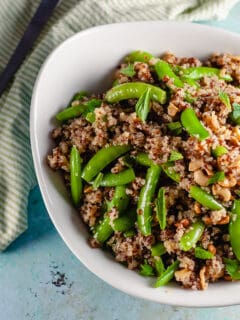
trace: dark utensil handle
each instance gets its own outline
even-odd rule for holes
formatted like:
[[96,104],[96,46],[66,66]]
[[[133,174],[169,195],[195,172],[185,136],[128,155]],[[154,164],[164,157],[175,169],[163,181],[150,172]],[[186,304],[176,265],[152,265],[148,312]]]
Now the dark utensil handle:
[[3,72],[0,76],[0,96],[11,79],[19,67],[26,56],[28,52],[32,47],[35,40],[41,31],[46,22],[59,1],[60,0],[42,0],[34,15],[23,36],[17,46],[6,67]]

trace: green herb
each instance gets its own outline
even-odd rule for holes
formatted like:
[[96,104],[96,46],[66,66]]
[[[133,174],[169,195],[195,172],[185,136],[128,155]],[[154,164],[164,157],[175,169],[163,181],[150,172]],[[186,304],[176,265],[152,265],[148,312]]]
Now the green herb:
[[233,110],[230,116],[231,120],[235,123],[233,124],[240,125],[240,104],[234,103],[231,105],[233,106]]
[[161,230],[164,230],[166,227],[166,218],[167,214],[166,205],[165,194],[165,190],[162,186],[159,190],[158,195],[156,201],[156,210],[157,216],[160,226]]
[[160,242],[156,244],[151,247],[151,255],[154,256],[160,256],[166,253],[166,248],[165,248],[163,243]]
[[173,152],[172,150],[170,156],[169,161],[175,161],[183,159],[183,155],[179,152],[173,150]]
[[88,92],[84,91],[79,91],[81,92],[76,93],[73,97],[71,101],[71,103],[75,101],[83,99],[83,98],[88,96],[89,95]]
[[221,91],[219,93],[219,97],[221,101],[225,104],[226,107],[230,110],[232,109],[229,97],[226,93],[227,92]]
[[168,177],[174,181],[179,183],[180,181],[180,174],[175,171],[173,167],[174,167],[174,162],[167,162],[163,164],[161,165],[163,166],[161,166],[164,172]]
[[102,175],[104,174],[100,172],[95,179],[92,184],[93,188],[93,189],[97,189],[100,185],[102,181],[104,175]]
[[120,70],[120,73],[125,75],[129,77],[133,77],[136,73],[134,69],[134,65],[133,64],[129,64],[128,66]]
[[93,123],[95,122],[95,113],[93,112],[88,112],[85,117],[88,122]]
[[158,278],[155,284],[155,288],[166,285],[174,276],[174,274],[177,269],[179,265],[179,261],[177,260],[169,266]]
[[238,261],[236,260],[229,259],[225,258],[223,258],[224,264],[225,262],[225,267],[227,272],[231,277],[234,280],[240,280],[240,266]]
[[177,135],[181,134],[182,130],[182,126],[180,122],[170,122],[172,123],[168,123],[167,126],[169,130],[173,132],[173,133]]
[[137,115],[144,123],[147,118],[148,114],[150,110],[150,103],[151,93],[151,89],[148,88],[140,97],[138,101],[135,106],[136,111]]
[[200,247],[196,247],[195,250],[195,257],[201,259],[212,259],[214,256],[211,252]]
[[225,177],[225,173],[223,171],[219,171],[215,173],[208,181],[208,185],[216,183],[220,181],[224,181]]
[[140,270],[139,273],[143,276],[154,276],[154,272],[152,266],[150,266],[147,262],[146,260],[143,265],[142,263],[140,266]]
[[225,147],[221,146],[217,146],[216,148],[212,150],[212,155],[216,158],[221,156],[227,153],[228,151]]
[[163,263],[162,259],[159,255],[159,257],[154,257],[154,262],[155,262],[154,266],[156,270],[157,275],[160,276],[162,275],[165,270],[165,267]]

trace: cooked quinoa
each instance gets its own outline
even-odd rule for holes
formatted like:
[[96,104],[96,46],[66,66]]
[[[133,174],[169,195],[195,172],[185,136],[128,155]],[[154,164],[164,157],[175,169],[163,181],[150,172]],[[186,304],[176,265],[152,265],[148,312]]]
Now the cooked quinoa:
[[[169,52],[161,57],[181,79],[185,69],[204,66],[220,69],[220,75],[206,75],[196,80],[196,87],[185,81],[182,87],[175,86],[173,79],[167,76],[159,80],[154,70],[152,62],[134,61],[131,65],[131,72],[126,72],[130,67],[129,63],[125,62],[118,66],[113,79],[117,85],[132,82],[142,82],[161,88],[167,92],[167,102],[162,104],[152,99],[146,121],[141,120],[135,111],[138,99],[132,98],[110,104],[106,99],[106,93],[83,97],[72,102],[72,106],[76,107],[93,99],[101,99],[101,105],[93,110],[95,120],[90,122],[83,114],[59,124],[52,132],[52,138],[55,142],[56,146],[46,158],[51,169],[62,171],[66,186],[70,189],[70,153],[72,146],[76,147],[83,160],[83,166],[101,149],[108,146],[128,145],[132,148],[127,154],[131,161],[126,161],[126,155],[120,156],[103,169],[102,173],[110,172],[117,175],[132,166],[136,178],[126,185],[126,194],[129,199],[129,207],[134,208],[137,215],[141,215],[141,210],[137,209],[140,193],[146,182],[147,167],[134,160],[138,153],[145,153],[154,164],[160,166],[168,162],[172,154],[182,155],[178,160],[173,161],[170,169],[180,177],[178,182],[174,181],[162,170],[150,205],[151,213],[151,234],[143,235],[137,222],[127,232],[113,231],[104,243],[99,242],[94,235],[96,228],[107,215],[110,219],[110,228],[121,214],[115,206],[107,210],[106,205],[114,196],[115,187],[94,187],[92,183],[84,181],[81,201],[77,209],[90,234],[89,243],[93,248],[101,247],[112,252],[116,260],[126,265],[129,269],[138,270],[141,274],[144,266],[148,265],[151,275],[160,275],[155,269],[155,263],[160,257],[153,256],[151,249],[156,243],[162,243],[165,249],[161,259],[166,269],[175,261],[179,262],[173,278],[176,282],[185,288],[205,290],[209,283],[222,279],[229,281],[233,278],[226,269],[225,258],[236,260],[229,233],[229,224],[232,218],[231,211],[234,200],[239,199],[240,179],[240,126],[231,122],[231,115],[233,111],[221,97],[222,92],[228,97],[231,106],[240,103],[240,57],[229,54],[215,54],[203,61],[193,57],[180,58]],[[181,113],[191,107],[208,133],[208,137],[201,140],[198,136],[189,134],[183,124],[178,132],[169,128],[170,123],[181,123]],[[211,195],[222,207],[217,210],[211,210],[194,199],[190,194],[190,186],[197,186]],[[191,229],[193,224],[200,221],[204,225],[204,229],[196,243],[188,250],[183,250],[180,244],[182,237]],[[166,227],[160,227],[155,201],[158,191],[163,186],[166,206]],[[212,253],[209,259],[196,258],[195,246]],[[216,157],[212,152],[219,146],[225,147],[226,152]],[[224,177],[209,184],[209,180],[219,171]],[[225,81],[221,75],[231,75],[231,81]],[[186,91],[190,98],[186,100]]]

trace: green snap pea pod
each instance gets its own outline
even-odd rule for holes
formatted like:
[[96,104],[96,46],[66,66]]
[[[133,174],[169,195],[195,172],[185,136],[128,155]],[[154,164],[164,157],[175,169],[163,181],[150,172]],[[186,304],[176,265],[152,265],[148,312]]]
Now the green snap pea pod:
[[163,164],[161,165],[163,166],[161,166],[164,172],[169,178],[178,183],[180,182],[180,174],[176,172],[173,168],[174,164],[173,162],[167,162]]
[[166,204],[165,195],[165,191],[164,187],[161,187],[159,190],[158,195],[156,201],[156,212],[160,227],[161,230],[164,230],[166,227],[166,221],[167,213]]
[[131,63],[136,62],[140,62],[149,63],[149,61],[155,57],[151,54],[147,52],[138,50],[130,53],[125,59],[126,62]]
[[223,206],[210,194],[201,188],[195,185],[190,187],[190,192],[189,192],[192,198],[193,198],[205,207],[211,210],[219,210],[223,209]]
[[106,101],[110,103],[114,103],[118,102],[122,100],[137,98],[139,98],[149,89],[150,91],[151,99],[160,103],[163,104],[165,103],[167,99],[166,92],[160,88],[146,83],[140,82],[131,82],[127,83],[124,83],[116,86],[112,88],[107,92],[105,97]]
[[231,76],[228,74],[222,75],[220,69],[211,67],[189,67],[191,68],[182,69],[182,71],[183,77],[188,78],[195,79],[193,80],[198,80],[205,76],[211,77],[215,75],[222,79],[226,81],[231,81],[233,80]]
[[152,58],[152,64],[155,71],[157,75],[159,80],[163,80],[166,76],[173,80],[174,85],[177,87],[183,87],[183,83],[179,77],[175,74],[171,67],[167,62],[160,59],[156,58],[151,54],[147,52],[141,51],[134,51],[127,56],[126,60],[129,62],[133,62],[137,61],[142,62],[149,63]]
[[[172,167],[174,166],[174,162],[167,162],[161,165],[161,166],[166,175],[170,178],[176,182],[180,183],[180,176]],[[150,167],[155,165],[153,161],[150,159],[146,153],[140,152],[134,158],[136,162],[144,166]]]
[[[126,187],[124,186],[117,186],[115,189],[114,195],[112,199],[108,204],[108,212],[114,207],[118,210],[119,214],[123,213],[127,207],[129,202],[129,197],[126,193]],[[98,224],[94,232],[94,238],[101,243],[105,242],[111,235],[114,231],[111,225],[111,220],[107,212],[104,216],[103,220]]]
[[209,133],[206,129],[201,123],[196,115],[195,111],[191,108],[186,108],[181,114],[181,121],[183,126],[189,134],[196,137],[200,140],[203,140],[209,137]]
[[183,78],[184,82],[193,87],[198,88],[200,87],[199,83],[195,80],[190,78],[184,78],[184,80]]
[[214,157],[215,158],[219,157],[229,152],[228,151],[224,146],[217,146],[216,148],[212,150],[212,154]]
[[202,234],[204,230],[204,226],[203,222],[199,221],[193,223],[187,232],[181,237],[179,245],[180,245],[180,249],[184,251],[187,251],[194,247],[201,237]]
[[111,222],[110,217],[106,215],[99,225],[96,228],[94,233],[94,237],[98,242],[103,243],[112,235],[113,231],[113,230],[110,224]]
[[149,167],[154,165],[154,162],[150,159],[146,153],[145,153],[142,152],[138,153],[134,159],[136,160],[136,162],[144,166],[148,166]]
[[202,259],[204,260],[208,259],[212,259],[214,256],[214,254],[209,251],[204,249],[200,247],[195,247],[195,251],[194,253],[196,258]]
[[158,276],[161,276],[165,270],[165,267],[161,256],[155,256],[154,259],[154,265],[156,272]]
[[177,87],[181,88],[183,87],[183,83],[179,77],[174,73],[171,67],[167,62],[162,60],[158,60],[154,65],[155,70],[159,80],[163,80],[166,76],[173,80],[173,84]]
[[151,247],[151,255],[154,256],[160,256],[166,253],[166,249],[163,243],[162,242],[158,242],[160,243],[157,243]]
[[88,162],[85,166],[82,173],[82,177],[85,181],[89,182],[102,170],[109,164],[116,159],[127,152],[131,149],[131,146],[127,145],[115,145],[117,146],[113,146],[105,147],[99,150]]
[[70,158],[70,182],[72,199],[75,206],[78,206],[81,198],[82,190],[81,170],[81,167],[82,159],[79,152],[75,146],[74,145],[71,149]]
[[75,118],[81,115],[81,114],[93,111],[94,109],[100,107],[102,101],[98,99],[93,99],[89,101],[78,105],[69,107],[63,110],[56,115],[56,118],[57,120],[62,122],[70,119]]
[[144,235],[150,235],[151,233],[151,221],[152,217],[151,215],[152,211],[151,204],[154,193],[158,182],[161,171],[161,167],[156,165],[150,167],[147,171],[146,180],[144,185],[141,189],[139,199],[138,198],[137,211],[138,216],[137,219],[138,225],[140,232]]
[[127,212],[126,210],[125,214],[118,218],[114,220],[112,224],[113,226],[113,230],[116,231],[123,232],[127,231],[133,227],[136,221],[137,216],[136,215],[136,210],[135,208],[128,211],[130,212]]
[[109,211],[114,207],[118,209],[120,216],[125,211],[128,206],[129,202],[129,195],[126,194],[126,186],[124,185],[120,185],[122,186],[116,186],[114,195],[111,201],[107,201],[107,211]]
[[130,168],[116,174],[114,173],[108,173],[104,175],[99,185],[103,187],[110,187],[114,186],[123,185],[127,184],[131,182],[135,179],[135,174],[133,169],[131,168]]
[[155,284],[156,289],[158,287],[160,287],[166,285],[174,276],[175,271],[177,270],[179,265],[179,261],[177,260],[169,266],[158,278]]
[[230,241],[233,251],[239,261],[240,259],[240,200],[235,200],[233,204],[231,219],[229,226]]

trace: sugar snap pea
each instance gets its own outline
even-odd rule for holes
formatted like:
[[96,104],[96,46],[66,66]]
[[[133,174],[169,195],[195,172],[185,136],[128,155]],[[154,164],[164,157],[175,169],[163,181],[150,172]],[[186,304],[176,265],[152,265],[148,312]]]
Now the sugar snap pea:
[[126,61],[131,62],[139,61],[140,62],[151,63],[156,73],[159,80],[164,80],[165,76],[173,80],[174,85],[177,87],[183,87],[183,83],[179,77],[175,74],[170,65],[166,61],[156,58],[151,54],[147,52],[143,51],[135,51],[131,53],[126,57]]
[[161,256],[155,256],[154,258],[153,256],[154,263],[154,267],[156,271],[157,275],[157,276],[161,276],[165,270],[165,267]]
[[198,88],[200,87],[199,83],[195,80],[190,78],[184,78],[184,80],[183,78],[184,82],[193,87]]
[[183,87],[183,83],[179,77],[174,73],[171,67],[167,62],[162,60],[158,60],[155,64],[154,67],[159,80],[164,80],[165,77],[167,77],[173,80],[173,84],[177,87],[181,88]]
[[199,140],[203,140],[209,137],[209,133],[203,125],[199,120],[196,115],[195,111],[191,108],[186,108],[181,114],[181,121],[183,126],[189,134],[198,138]]
[[140,62],[149,63],[149,61],[155,56],[145,51],[137,50],[132,52],[125,58],[125,61],[129,63],[137,62]]
[[115,86],[112,88],[106,93],[105,100],[110,103],[114,103],[118,102],[122,100],[137,98],[139,98],[149,89],[150,91],[151,99],[160,103],[163,104],[165,103],[167,98],[166,93],[165,91],[158,87],[146,83],[140,82],[128,82],[130,83],[125,83]]
[[[169,161],[167,162],[162,164],[161,167],[164,172],[168,177],[174,181],[179,183],[180,181],[180,175],[173,169],[174,163],[173,161]],[[150,167],[156,165],[148,156],[146,153],[140,152],[134,158],[136,162],[144,166]]]
[[204,226],[203,222],[199,221],[198,221],[194,223],[193,223],[187,232],[181,237],[179,245],[181,250],[186,251],[187,251],[194,247],[201,237],[202,234],[204,230]]
[[131,168],[127,168],[129,169],[124,170],[119,173],[115,174],[116,173],[106,173],[101,180],[99,184],[99,186],[106,187],[110,187],[119,185],[123,185],[127,184],[131,182],[135,179],[135,174],[133,169]]
[[129,197],[126,193],[126,187],[124,186],[117,186],[115,189],[114,195],[112,199],[107,205],[107,211],[103,218],[103,220],[99,223],[95,229],[94,234],[94,238],[101,243],[105,242],[111,235],[114,231],[111,225],[111,219],[108,214],[108,213],[114,206],[118,211],[120,216],[124,211],[125,211],[128,205],[129,201]]
[[211,210],[219,210],[223,209],[223,206],[210,194],[201,188],[195,185],[190,187],[190,192],[189,192],[192,198],[193,198],[205,207]]
[[78,206],[81,198],[82,190],[81,170],[82,159],[79,152],[76,147],[77,146],[73,146],[71,149],[70,158],[70,182],[72,199],[75,206]]
[[56,115],[56,119],[61,122],[63,122],[73,118],[75,118],[85,113],[85,115],[89,112],[91,112],[96,108],[100,107],[102,101],[98,99],[92,99],[92,100],[80,104],[76,106],[72,106],[65,109],[61,111]]
[[127,152],[131,149],[131,146],[127,145],[117,145],[115,146],[111,146],[105,147],[99,150],[88,162],[85,166],[82,173],[82,177],[85,181],[89,182],[103,169],[109,164],[116,159]]
[[154,165],[154,162],[150,159],[146,153],[140,152],[134,157],[136,158],[134,158],[136,162],[144,166],[146,166],[150,167],[150,166]]
[[159,220],[160,229],[163,230],[166,228],[166,224],[167,222],[166,220],[167,216],[167,212],[165,196],[165,188],[163,187],[162,186],[159,190],[156,201],[156,211],[158,222]]
[[127,231],[133,227],[136,221],[137,216],[136,214],[136,210],[135,208],[131,208],[133,209],[126,210],[125,214],[114,220],[112,224],[113,228],[114,231],[123,232]]
[[222,79],[226,81],[231,81],[233,80],[231,76],[228,74],[222,74],[220,69],[217,68],[200,66],[201,67],[192,67],[184,69],[182,69],[182,73],[183,77],[192,79],[197,80],[198,80],[205,76],[211,77],[215,75]]
[[166,249],[163,243],[161,242],[154,244],[151,248],[151,255],[154,256],[160,256],[166,253]]
[[151,204],[153,197],[159,178],[161,171],[161,167],[156,165],[149,167],[147,171],[146,180],[144,185],[141,189],[140,194],[138,201],[137,208],[137,215],[138,213],[137,219],[138,225],[140,232],[144,235],[150,235],[151,233],[151,221],[152,217],[151,215],[152,211]]
[[212,150],[212,155],[215,157],[213,158],[217,158],[229,152],[228,151],[224,146],[217,146],[216,148]]
[[205,260],[208,259],[212,259],[214,256],[214,254],[209,251],[204,249],[200,247],[196,247],[195,250],[195,252],[194,253],[196,258]]
[[233,251],[239,261],[240,259],[240,200],[235,200],[231,211],[231,220],[229,226],[230,241]]

